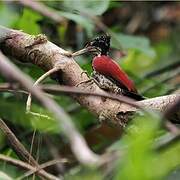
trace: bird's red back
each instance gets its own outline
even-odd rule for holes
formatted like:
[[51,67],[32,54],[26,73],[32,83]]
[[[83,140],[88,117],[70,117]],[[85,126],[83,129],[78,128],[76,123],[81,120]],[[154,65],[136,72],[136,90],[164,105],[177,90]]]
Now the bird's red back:
[[130,80],[128,76],[120,67],[116,62],[112,60],[109,56],[101,55],[102,56],[98,56],[94,57],[92,65],[95,71],[100,72],[98,73],[102,74],[106,76],[109,76],[119,82],[119,83],[124,85],[129,91],[134,92],[136,93],[137,91],[134,84],[132,80]]

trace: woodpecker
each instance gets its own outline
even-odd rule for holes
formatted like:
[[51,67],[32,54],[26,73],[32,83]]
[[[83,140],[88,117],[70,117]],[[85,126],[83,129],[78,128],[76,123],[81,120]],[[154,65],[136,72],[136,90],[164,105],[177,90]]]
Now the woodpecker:
[[133,82],[123,70],[108,54],[109,54],[110,44],[110,36],[106,34],[104,34],[94,39],[86,44],[85,48],[73,54],[76,56],[77,55],[85,54],[83,53],[89,52],[93,54],[94,56],[92,63],[93,71],[92,76],[96,84],[101,88],[107,91],[126,96],[136,100],[141,100],[145,98],[140,95],[139,95],[135,86]]

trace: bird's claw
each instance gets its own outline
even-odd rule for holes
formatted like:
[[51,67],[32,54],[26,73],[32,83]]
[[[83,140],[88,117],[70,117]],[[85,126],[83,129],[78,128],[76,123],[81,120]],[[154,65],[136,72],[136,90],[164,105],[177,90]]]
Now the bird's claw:
[[83,74],[86,74],[89,79],[90,77],[87,71],[83,71],[82,73],[81,71],[81,76],[82,78]]

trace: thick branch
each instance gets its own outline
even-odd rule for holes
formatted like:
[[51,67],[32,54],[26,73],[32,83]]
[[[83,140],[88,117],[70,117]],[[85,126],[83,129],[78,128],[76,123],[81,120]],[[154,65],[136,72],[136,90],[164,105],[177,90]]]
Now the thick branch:
[[[1,49],[8,55],[10,55],[16,58],[22,62],[29,62],[34,64],[38,66],[43,70],[47,71],[57,66],[62,70],[57,73],[57,78],[60,82],[62,79],[64,85],[74,86],[80,82],[88,80],[88,77],[84,73],[82,74],[83,71],[74,60],[73,58],[66,56],[67,52],[48,41],[42,36],[31,36],[22,32],[9,29],[5,29],[2,27],[0,27],[0,41]],[[132,113],[136,111],[136,108],[130,106],[107,98],[103,98],[99,97],[95,98],[91,96],[79,95],[72,95],[81,105],[85,107],[96,116],[100,117],[100,120],[104,120],[105,122],[112,123],[118,125],[125,125],[129,117]],[[149,108],[156,110],[164,111],[168,106],[172,104],[179,95],[174,95],[170,96],[166,96],[146,100],[138,102],[140,105],[144,105]],[[81,84],[79,87],[83,90],[87,90],[89,92],[100,93],[104,92],[95,84],[91,85]],[[177,116],[179,120],[180,119],[179,115]]]

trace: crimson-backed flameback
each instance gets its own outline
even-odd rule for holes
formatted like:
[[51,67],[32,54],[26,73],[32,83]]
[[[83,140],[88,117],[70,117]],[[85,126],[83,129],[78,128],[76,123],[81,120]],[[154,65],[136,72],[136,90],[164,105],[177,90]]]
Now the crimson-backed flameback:
[[110,36],[106,35],[102,35],[87,43],[87,44],[84,49],[81,50],[75,53],[74,54],[74,55],[78,55],[83,54],[87,52],[92,52],[95,56],[93,59],[92,63],[93,71],[94,69],[92,76],[98,86],[103,89],[107,91],[112,92],[133,98],[133,99],[140,100],[144,99],[145,98],[140,95],[139,95],[137,91],[133,82],[117,63],[109,56],[108,56],[110,45]]

